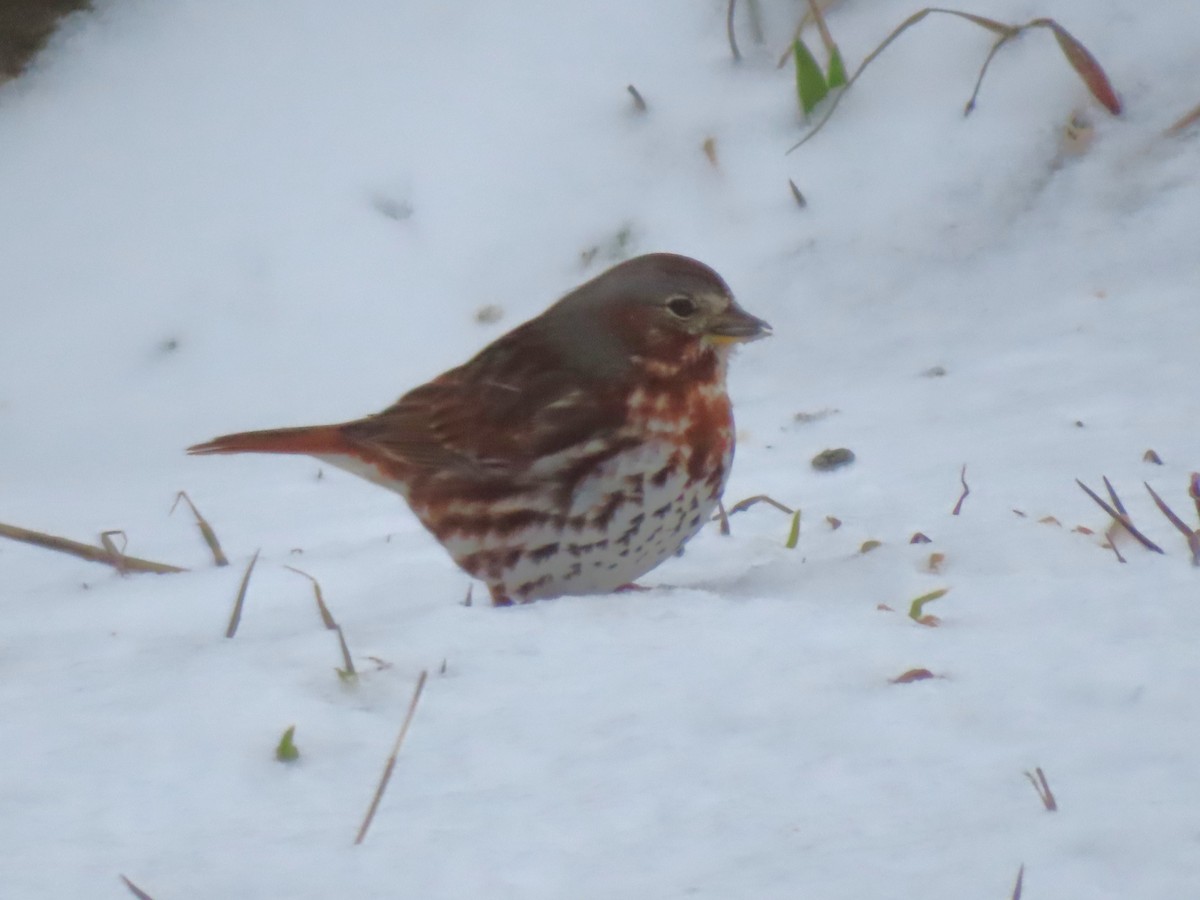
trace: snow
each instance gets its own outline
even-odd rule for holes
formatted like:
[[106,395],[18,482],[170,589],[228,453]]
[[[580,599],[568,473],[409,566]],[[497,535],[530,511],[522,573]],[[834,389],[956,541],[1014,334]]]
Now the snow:
[[[1117,120],[1092,101],[1046,31],[1027,34],[997,54],[971,117],[960,115],[992,36],[962,20],[931,17],[900,38],[852,88],[823,132],[803,147],[791,72],[773,67],[793,28],[797,5],[762,0],[768,45],[757,47],[739,16],[742,65],[730,61],[721,2],[322,3],[110,2],[67,23],[27,76],[0,89],[0,232],[5,316],[0,338],[0,521],[80,539],[121,528],[133,554],[190,567],[188,574],[133,576],[22,544],[0,541],[1,892],[7,897],[129,897],[121,872],[158,900],[209,897],[1008,897],[1023,862],[1025,897],[1180,898],[1200,889],[1198,577],[1180,536],[1151,504],[1143,479],[1195,524],[1186,485],[1196,457],[1196,349],[1200,335],[1200,132],[1161,134],[1196,103],[1198,4],[992,0],[962,7],[1006,22],[1053,15],[1104,64],[1126,106]],[[181,448],[225,431],[346,419],[373,411],[473,352],[606,265],[623,231],[631,253],[671,249],[711,263],[776,336],[745,348],[730,366],[740,444],[726,500],[763,493],[804,510],[798,549],[785,549],[789,517],[763,504],[733,517],[730,538],[710,528],[644,580],[652,592],[555,600],[504,610],[460,604],[469,582],[391,494],[303,458],[187,459]],[[917,6],[886,0],[833,8],[829,23],[852,67]],[[1101,490],[1105,474],[1164,556],[1120,539],[1125,565],[1101,543],[1109,521],[1073,481]],[[431,677],[365,843],[352,843],[422,669]],[[317,577],[361,673],[352,685],[336,677],[341,653],[291,564]],[[183,488],[213,524],[233,563],[215,569],[186,511],[167,512]],[[238,636],[223,637],[236,588],[253,551],[261,549]],[[1064,156],[1061,132],[1076,110],[1095,126],[1087,152]],[[808,460],[839,445],[856,452],[852,467],[818,474]],[[933,628],[907,618],[912,599],[942,587]],[[1047,812],[1023,773],[1042,767],[1061,808]],[[273,747],[293,723],[300,760],[277,763]],[[908,685],[889,681],[914,667],[940,676]],[[972,492],[953,517],[962,465]],[[646,96],[648,114],[634,114],[627,83]],[[505,311],[494,325],[474,318],[489,303]],[[714,137],[718,168],[700,149]]]

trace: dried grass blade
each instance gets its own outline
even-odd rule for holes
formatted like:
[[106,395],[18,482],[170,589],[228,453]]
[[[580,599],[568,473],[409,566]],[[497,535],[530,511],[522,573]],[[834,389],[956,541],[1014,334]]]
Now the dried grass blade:
[[1109,480],[1105,475],[1101,477],[1111,500],[1112,504],[1124,519],[1129,519],[1128,513],[1123,504]]
[[[112,566],[116,563],[107,549],[40,532],[0,523],[0,536],[46,549],[71,555],[89,561]],[[164,574],[183,572],[188,571],[183,568],[129,556],[122,555],[120,561],[126,572]]]
[[1015,31],[1001,36],[992,46],[982,65],[971,95],[965,105],[963,113],[964,117],[968,116],[975,108],[977,99],[986,73],[993,59],[1000,48],[1020,32]]
[[728,537],[731,533],[728,514],[722,501],[718,500],[718,509],[716,517],[720,522],[720,534]]
[[324,601],[320,585],[316,578],[308,573],[291,566],[284,566],[284,568],[306,578],[311,582],[313,586],[316,603],[325,628],[329,630],[336,630],[338,626],[327,606]]
[[1076,478],[1076,483],[1106,512],[1141,544],[1148,549],[1161,554],[1165,553],[1162,549],[1138,530],[1132,523],[1127,516],[1121,514],[1081,481]]
[[1178,516],[1171,509],[1148,484],[1144,482],[1146,488],[1160,510],[1168,519],[1184,536],[1192,556],[1192,564],[1200,567],[1200,529],[1193,530]]
[[234,638],[239,626],[249,581],[259,556],[260,550],[256,550],[244,573],[225,634],[226,638]]
[[[939,13],[962,18],[999,35],[982,67],[973,92],[963,114],[968,114],[973,109],[985,74],[992,59],[1000,47],[1030,27],[1046,27],[1052,31],[1069,63],[1080,76],[1094,97],[1116,116],[1121,112],[1120,102],[1105,73],[1097,61],[1083,45],[1053,19],[1035,19],[1022,26],[1011,26],[989,18],[958,10],[935,7],[927,7],[911,15],[887,36],[862,62],[846,84],[847,89],[852,86],[869,64],[876,58],[901,34],[931,13]],[[786,152],[791,153],[810,140],[823,128],[837,107],[845,90],[832,99],[822,117],[805,136]]]
[[1048,784],[1044,771],[1039,766],[1032,772],[1026,771],[1024,774],[1034,787],[1047,811],[1057,811],[1058,807],[1056,799]]
[[122,874],[119,877],[132,894],[140,900],[154,900],[151,896],[137,886],[132,881]]
[[888,35],[882,43],[878,46],[866,57],[846,83],[845,89],[833,97],[822,116],[809,132],[799,141],[788,149],[787,153],[791,153],[813,138],[826,124],[840,103],[842,98],[848,91],[868,66],[872,62],[895,40],[910,27],[926,17],[932,9],[926,8],[910,16]]
[[220,567],[229,565],[229,561],[225,554],[215,533],[209,522],[202,516],[186,491],[179,491],[171,508],[172,513],[181,499],[187,503],[192,512],[202,536],[212,555],[215,565]]
[[793,515],[795,510],[775,500],[766,494],[761,494],[746,498],[736,503],[728,511],[728,515],[731,516],[736,513],[744,511],[759,503],[766,503],[789,515]]
[[963,464],[960,471],[960,480],[963,490],[952,511],[952,515],[956,516],[960,515],[963,504],[970,492],[969,487],[965,479],[966,464]]
[[1022,863],[1019,868],[1017,877],[1010,900],[1021,900],[1023,889],[1024,863]]
[[827,52],[831,54],[837,51],[837,47],[833,40],[824,18],[823,14],[816,0],[808,0],[809,9],[813,20],[816,25],[823,44]]
[[1162,499],[1146,481],[1144,485],[1159,509],[1168,519],[1173,525],[1187,537],[1191,537],[1193,531],[1187,525]]
[[336,625],[335,628],[343,658],[344,667],[342,671],[349,677],[353,677],[357,675],[343,631],[340,625]]
[[353,844],[358,845],[362,843],[377,811],[380,802],[394,769],[399,752],[415,713],[416,708],[427,679],[427,670],[422,670],[417,682],[404,720],[386,764],[373,798]]
[[936,12],[956,16],[972,22],[986,29],[1007,37],[1011,37],[1021,29],[1017,27],[1011,26],[993,19],[959,10],[944,8],[927,8],[924,12]]
[[629,84],[626,89],[631,96],[633,100],[635,110],[639,113],[643,113],[647,112],[648,108],[647,104],[644,98],[633,84]]
[[1189,128],[1196,123],[1200,121],[1200,105],[1199,104],[1164,131],[1164,136],[1171,137],[1177,136]]
[[[124,546],[128,545],[127,535],[121,530],[110,530],[101,533],[99,537],[102,546],[109,555],[110,563],[122,576],[129,574],[124,562],[125,559]],[[112,537],[119,534],[123,540],[123,548],[118,548]]]
[[[800,39],[805,28],[813,18],[811,10],[806,10],[794,31],[786,49],[777,62],[776,68],[781,69],[787,64],[792,55],[792,47],[796,41]],[[837,0],[816,0],[817,4],[822,12],[834,5]]]
[[727,11],[726,22],[727,39],[730,47],[734,62],[737,63],[741,61],[742,57],[737,44],[735,30],[735,20],[736,0],[729,0]]

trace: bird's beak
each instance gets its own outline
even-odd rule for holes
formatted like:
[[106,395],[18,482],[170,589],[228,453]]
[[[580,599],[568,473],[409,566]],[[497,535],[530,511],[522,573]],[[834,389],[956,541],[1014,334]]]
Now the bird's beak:
[[748,342],[772,335],[772,328],[767,322],[746,312],[735,302],[725,311],[711,320],[704,336],[711,343],[719,345],[724,344]]

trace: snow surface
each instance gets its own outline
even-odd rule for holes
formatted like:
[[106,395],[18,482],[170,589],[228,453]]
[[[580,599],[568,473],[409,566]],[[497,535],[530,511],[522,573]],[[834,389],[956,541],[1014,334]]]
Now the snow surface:
[[[1200,132],[1166,140],[1161,132],[1200,100],[1200,3],[1129,0],[965,0],[962,7],[1008,21],[1055,15],[1104,64],[1127,107],[1116,120],[1091,100],[1047,32],[1030,33],[997,54],[972,117],[960,113],[993,36],[959,19],[928,18],[879,57],[814,141],[786,156],[803,132],[790,70],[775,69],[799,5],[761,0],[768,43],[757,47],[739,13],[743,64],[730,62],[722,1],[358,3],[112,0],[68,22],[27,76],[0,89],[0,521],[83,539],[122,528],[133,554],[190,566],[189,574],[132,576],[21,544],[0,541],[0,895],[6,898],[125,897],[122,872],[158,900],[223,897],[1008,898],[1022,862],[1027,899],[1200,897],[1200,572],[1140,484],[1146,479],[1190,522],[1187,474],[1198,467],[1196,350],[1200,343]],[[789,518],[763,504],[734,517],[731,538],[712,528],[646,579],[653,592],[556,600],[506,610],[460,604],[469,582],[391,494],[302,458],[187,459],[183,447],[229,430],[338,420],[368,413],[470,354],[606,264],[626,234],[625,253],[676,250],[713,264],[777,336],[744,349],[731,368],[740,442],[727,500],[764,492],[804,510],[799,548],[784,548]],[[838,6],[829,22],[852,67],[917,5],[884,0]],[[1123,566],[1102,542],[1108,518],[1073,483],[1107,475],[1164,557],[1122,540]],[[361,847],[351,844],[422,669],[431,676],[375,823]],[[318,621],[310,585],[287,564],[316,576],[362,675],[342,684],[336,640]],[[185,488],[217,530],[234,564],[215,569],[186,512],[166,513]],[[222,636],[238,582],[254,549],[262,548],[237,637]],[[1064,156],[1061,131],[1074,111],[1086,113],[1096,137],[1083,155]],[[935,628],[906,617],[912,598],[942,587]],[[858,454],[851,468],[818,474],[810,457],[838,445]],[[1042,766],[1061,808],[1048,813],[1023,773]],[[290,765],[273,759],[278,736],[293,723],[301,757]],[[888,680],[919,666],[941,677],[907,685]],[[650,112],[634,114],[627,83],[645,95]],[[972,491],[955,518],[962,464]],[[495,303],[501,321],[480,325],[475,312]],[[838,412],[803,424],[795,413]]]

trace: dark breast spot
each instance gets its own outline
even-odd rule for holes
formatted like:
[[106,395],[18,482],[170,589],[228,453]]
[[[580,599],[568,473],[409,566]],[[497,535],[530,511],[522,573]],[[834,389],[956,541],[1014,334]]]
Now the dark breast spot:
[[594,524],[601,529],[605,529],[611,521],[616,512],[626,501],[625,494],[621,491],[617,491],[609,495],[609,496],[596,513],[593,520]]
[[534,591],[550,583],[553,578],[549,575],[544,575],[533,581],[526,582],[517,587],[515,593],[519,595],[523,600],[528,598]]
[[672,454],[667,463],[659,470],[650,476],[650,481],[653,486],[659,488],[663,487],[667,481],[677,470],[679,463],[679,455],[677,452]]
[[529,551],[527,554],[530,560],[536,563],[542,562],[552,557],[558,553],[560,546],[557,542],[555,543],[547,544]]
[[640,513],[631,519],[628,527],[622,535],[616,539],[616,543],[628,546],[633,537],[637,534],[645,520],[644,514]]

